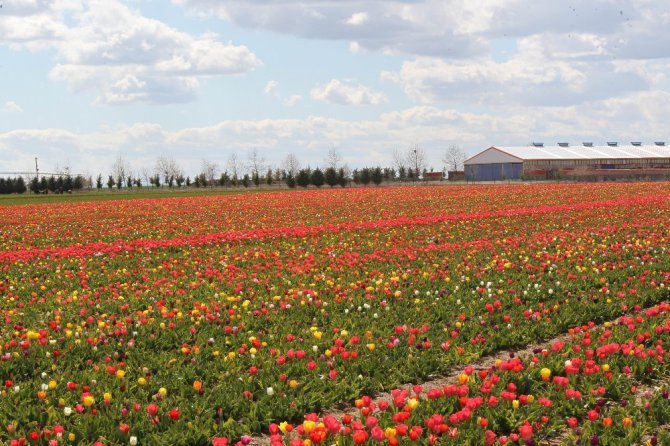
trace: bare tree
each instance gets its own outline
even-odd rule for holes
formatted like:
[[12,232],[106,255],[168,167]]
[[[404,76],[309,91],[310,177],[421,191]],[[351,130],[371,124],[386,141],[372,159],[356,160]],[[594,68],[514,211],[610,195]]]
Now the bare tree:
[[111,169],[113,177],[116,179],[117,183],[125,184],[128,177],[131,176],[131,170],[128,161],[120,154],[119,154],[112,165]]
[[265,159],[259,154],[257,149],[253,148],[248,155],[248,169],[251,173],[253,181],[256,186],[260,185],[261,172],[265,169]]
[[218,169],[218,166],[216,162],[206,160],[202,159],[202,173],[210,186],[212,187],[214,186],[217,173]]
[[458,171],[463,169],[463,163],[467,157],[466,153],[459,147],[455,145],[451,145],[446,151],[444,157],[442,161],[446,166],[448,171]]
[[139,174],[144,182],[145,185],[149,186],[152,183],[150,182],[151,176],[149,171],[146,167],[142,167],[140,170]]
[[230,155],[227,162],[228,169],[230,170],[232,177],[233,183],[236,183],[239,178],[239,162],[236,151],[232,151]]
[[333,146],[329,149],[325,162],[326,160],[326,165],[334,170],[337,170],[338,165],[342,159],[341,158],[335,146]]
[[164,156],[162,156],[157,159],[155,170],[157,175],[162,175],[164,179],[164,183],[171,187],[177,178],[183,176],[182,170],[173,158]]
[[405,169],[407,161],[405,156],[401,153],[399,149],[395,148],[393,152],[393,162],[395,166],[398,171],[403,170]]
[[289,176],[296,178],[297,175],[301,167],[300,163],[297,158],[295,154],[289,153],[286,157],[283,163],[284,169]]
[[408,149],[406,153],[406,158],[407,164],[409,169],[412,169],[414,178],[418,178],[421,173],[427,166],[425,151],[417,144],[412,144]]

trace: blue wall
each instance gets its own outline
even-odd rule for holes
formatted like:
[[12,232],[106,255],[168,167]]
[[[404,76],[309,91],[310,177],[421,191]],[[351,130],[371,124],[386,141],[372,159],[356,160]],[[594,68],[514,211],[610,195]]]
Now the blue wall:
[[512,179],[520,179],[523,171],[523,163],[497,163],[493,164],[480,164],[466,165],[464,166],[465,174],[465,179],[468,181],[498,181]]

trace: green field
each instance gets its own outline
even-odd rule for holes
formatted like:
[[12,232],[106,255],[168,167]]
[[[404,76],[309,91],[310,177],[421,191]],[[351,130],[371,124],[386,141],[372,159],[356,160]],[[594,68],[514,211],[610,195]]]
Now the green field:
[[77,192],[70,194],[56,194],[38,195],[26,193],[19,195],[15,194],[7,195],[0,195],[0,206],[5,205],[17,205],[53,203],[81,202],[115,200],[141,199],[154,198],[189,197],[204,196],[219,196],[239,194],[267,192],[273,192],[286,189],[265,187],[259,188],[251,187],[249,188],[237,188],[223,189],[219,188],[209,189],[168,189],[170,188],[156,190],[151,189],[111,191],[107,190],[101,191],[94,190]]

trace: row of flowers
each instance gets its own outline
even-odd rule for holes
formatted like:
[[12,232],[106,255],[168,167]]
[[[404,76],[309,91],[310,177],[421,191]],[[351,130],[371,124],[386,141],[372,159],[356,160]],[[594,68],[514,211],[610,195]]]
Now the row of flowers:
[[296,446],[325,443],[350,444],[413,444],[417,442],[432,444],[539,444],[554,437],[571,444],[605,445],[638,444],[645,440],[652,444],[670,439],[663,426],[670,420],[668,383],[662,384],[670,371],[670,353],[666,346],[670,338],[670,305],[662,304],[603,325],[587,325],[571,329],[568,337],[519,357],[510,353],[509,359],[498,359],[493,366],[477,369],[469,365],[450,383],[438,386],[429,383],[429,389],[420,385],[391,391],[388,399],[374,400],[366,395],[355,400],[355,409],[342,416],[307,414],[302,423],[293,424],[286,422],[269,425],[272,445],[289,444]]
[[475,187],[419,188],[412,190],[403,187],[363,188],[344,190],[317,190],[292,193],[288,199],[286,193],[240,194],[191,198],[116,200],[12,206],[0,206],[0,227],[4,228],[0,242],[0,253],[37,248],[49,248],[105,242],[110,243],[122,240],[167,239],[190,235],[203,235],[283,227],[316,226],[326,224],[342,224],[395,219],[400,216],[411,219],[439,215],[455,215],[536,207],[539,203],[544,206],[554,206],[667,195],[670,189],[666,183],[636,183],[594,187],[590,185],[486,186]]

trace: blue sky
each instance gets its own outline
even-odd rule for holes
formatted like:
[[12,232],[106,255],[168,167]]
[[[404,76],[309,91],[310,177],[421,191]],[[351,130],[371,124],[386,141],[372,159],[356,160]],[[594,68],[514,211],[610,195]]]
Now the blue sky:
[[471,155],[491,145],[524,145],[532,141],[646,141],[669,140],[667,118],[670,113],[670,5],[642,0],[454,0],[371,1],[69,0],[2,0],[0,22],[0,173],[31,170],[37,156],[43,172],[66,168],[74,172],[106,175],[120,156],[134,172],[154,169],[158,157],[174,157],[186,175],[197,175],[205,159],[224,171],[234,155],[242,169],[255,150],[269,167],[280,167],[291,153],[305,166],[324,166],[327,152],[335,147],[343,164],[353,167],[394,164],[394,151],[403,154],[416,144],[426,152],[426,166],[442,170],[445,149],[455,144]]

